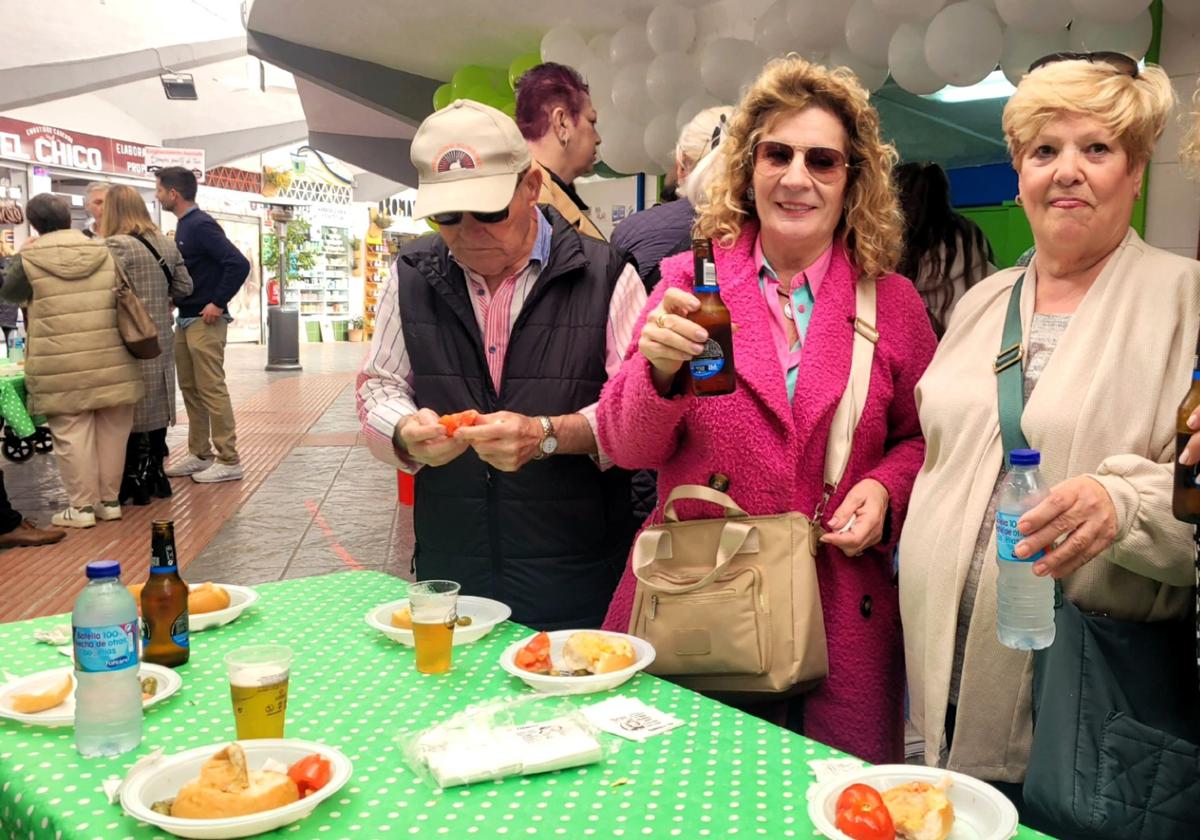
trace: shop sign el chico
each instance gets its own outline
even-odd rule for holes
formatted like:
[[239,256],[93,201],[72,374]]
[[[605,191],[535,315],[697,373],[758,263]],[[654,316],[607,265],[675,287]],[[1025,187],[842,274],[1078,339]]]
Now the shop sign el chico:
[[55,128],[0,116],[0,158],[82,171],[140,177],[146,177],[145,147],[140,144]]

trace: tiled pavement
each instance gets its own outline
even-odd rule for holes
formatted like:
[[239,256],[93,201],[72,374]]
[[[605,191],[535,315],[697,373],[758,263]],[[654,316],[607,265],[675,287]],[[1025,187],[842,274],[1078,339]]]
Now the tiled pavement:
[[[266,373],[264,346],[234,345],[227,350],[228,377],[239,425],[239,447],[248,473],[245,481],[203,486],[186,479],[174,479],[175,496],[141,508],[125,506],[125,520],[70,534],[59,546],[0,551],[0,621],[69,610],[83,579],[82,566],[89,558],[116,557],[129,569],[127,580],[146,576],[151,518],[175,518],[179,553],[185,579],[253,583],[354,568],[372,568],[406,575],[411,554],[411,519],[407,508],[397,508],[395,472],[371,458],[361,443],[354,411],[353,376],[363,353],[363,344],[301,345],[302,373]],[[38,456],[24,464],[3,464],[8,494],[19,511],[43,524],[66,502],[53,456]],[[170,431],[173,458],[182,455],[187,421],[180,400],[180,424]]]

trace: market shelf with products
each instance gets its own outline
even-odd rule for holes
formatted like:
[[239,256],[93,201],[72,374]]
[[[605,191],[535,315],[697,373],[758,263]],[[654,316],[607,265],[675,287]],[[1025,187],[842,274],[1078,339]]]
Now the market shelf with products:
[[350,319],[350,275],[351,271],[348,228],[314,224],[309,227],[309,237],[300,254],[292,255],[293,268],[285,294],[286,302],[296,304],[303,319],[316,320],[322,319],[345,320]]

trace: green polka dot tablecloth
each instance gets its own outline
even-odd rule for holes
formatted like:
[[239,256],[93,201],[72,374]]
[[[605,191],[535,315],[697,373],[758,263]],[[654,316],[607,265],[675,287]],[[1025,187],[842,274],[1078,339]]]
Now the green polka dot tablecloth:
[[[619,749],[599,764],[530,777],[519,777],[438,792],[418,779],[402,761],[398,732],[427,726],[484,699],[531,691],[497,665],[502,650],[529,631],[507,622],[476,643],[455,648],[451,673],[425,677],[414,670],[414,653],[364,624],[369,608],[405,596],[405,582],[377,572],[359,571],[261,585],[261,601],[229,626],[193,634],[191,659],[178,670],[185,683],[178,694],[146,710],[144,740],[139,750],[113,758],[84,759],[74,750],[71,728],[45,729],[0,719],[0,836],[19,838],[148,838],[168,836],[127,816],[103,795],[101,780],[124,775],[135,759],[158,746],[167,754],[210,744],[215,747],[236,738],[222,656],[244,644],[283,643],[295,649],[285,734],[337,747],[355,764],[350,783],[306,818],[270,835],[293,838],[526,838],[813,837],[817,834],[807,816],[805,792],[814,779],[807,761],[841,755],[829,748],[649,675],[639,675],[617,690],[684,719],[687,725],[641,744],[617,738]],[[63,666],[65,657],[31,637],[34,630],[64,623],[60,615],[0,626],[0,652],[5,670],[17,675]],[[580,704],[602,699],[603,695],[586,695]],[[1021,837],[1041,836],[1022,828]]]
[[25,438],[35,434],[35,423],[26,409],[25,377],[22,369],[12,365],[0,365],[0,415],[19,437]]

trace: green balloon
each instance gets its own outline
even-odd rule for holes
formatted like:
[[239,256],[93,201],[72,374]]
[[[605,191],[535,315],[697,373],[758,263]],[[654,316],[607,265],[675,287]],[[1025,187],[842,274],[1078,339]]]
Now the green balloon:
[[506,95],[511,93],[511,87],[508,82],[508,72],[505,68],[485,67],[489,77],[489,83],[493,89],[502,95]]
[[443,108],[450,104],[454,99],[453,85],[449,83],[445,83],[437,87],[433,95],[433,107],[435,111]]
[[515,119],[516,109],[515,100],[511,100],[505,104],[499,109],[511,118]]
[[491,88],[491,78],[487,68],[477,65],[465,65],[453,73],[452,82],[455,98],[476,98],[467,95],[467,91],[482,88]]
[[517,57],[510,64],[508,70],[507,78],[510,88],[515,90],[516,85],[521,75],[530,69],[542,63],[539,54],[535,52],[525,54]]

